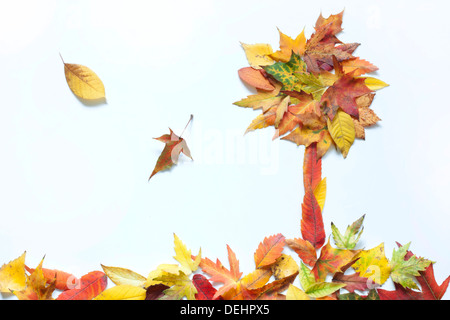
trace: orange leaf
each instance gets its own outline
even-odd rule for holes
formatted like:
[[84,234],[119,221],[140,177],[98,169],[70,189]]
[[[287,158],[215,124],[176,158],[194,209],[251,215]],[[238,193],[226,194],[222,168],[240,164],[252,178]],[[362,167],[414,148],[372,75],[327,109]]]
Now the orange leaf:
[[354,76],[358,76],[366,73],[370,73],[375,71],[379,68],[367,61],[357,57],[354,59],[346,60],[341,63],[344,71],[345,73],[349,73],[353,71],[355,71]]
[[259,245],[257,249],[254,254],[254,257],[256,268],[261,268],[272,264],[280,257],[284,247],[284,242],[285,238],[282,234],[278,234],[265,238]]
[[260,71],[255,69],[251,67],[246,67],[238,70],[238,74],[242,81],[258,89],[267,91],[271,91],[275,89],[275,88],[268,79],[264,77],[264,76]]
[[315,248],[312,245],[309,241],[301,239],[302,238],[296,238],[292,239],[287,239],[286,242],[289,247],[297,253],[304,263],[310,266],[314,266],[315,263],[317,259],[316,252]]
[[[76,287],[79,283],[79,279],[77,279],[74,275],[58,270],[42,268],[43,275],[45,279],[47,284],[49,284],[56,280],[55,285],[56,289],[64,291],[65,290]],[[25,265],[25,269],[31,274],[36,270]]]
[[93,271],[81,277],[79,286],[76,288],[64,291],[55,300],[91,300],[99,294],[106,289],[107,283],[107,278],[106,274],[100,271]]
[[325,234],[322,216],[320,207],[315,197],[312,189],[310,189],[305,192],[304,199],[302,205],[301,233],[304,240],[308,241],[312,244],[315,249],[318,249],[324,244],[326,235]]

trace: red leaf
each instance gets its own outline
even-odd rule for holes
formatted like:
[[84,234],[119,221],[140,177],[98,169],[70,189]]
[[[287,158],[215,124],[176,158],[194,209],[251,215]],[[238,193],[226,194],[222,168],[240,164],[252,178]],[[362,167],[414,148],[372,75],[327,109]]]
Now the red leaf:
[[391,291],[390,291],[382,289],[377,289],[378,294],[380,298],[380,300],[423,300],[423,296],[421,292],[414,291],[408,288],[405,288],[399,284],[395,283],[394,282],[395,288],[397,290]]
[[157,285],[152,285],[146,288],[146,296],[145,300],[156,300],[163,296],[164,295],[163,291],[171,287],[161,284],[155,284]]
[[107,278],[106,274],[100,271],[93,271],[81,277],[79,287],[62,292],[55,300],[91,300],[99,294],[106,289],[107,283]]
[[278,234],[265,238],[259,245],[257,249],[254,254],[254,257],[256,268],[264,267],[272,264],[280,257],[283,250],[285,241],[284,242],[285,238],[282,234]]
[[296,238],[292,239],[287,239],[286,242],[289,247],[297,253],[304,263],[310,266],[314,266],[314,265],[317,260],[316,250],[309,241],[301,239],[302,238]]
[[[421,286],[422,291],[424,300],[441,300],[446,291],[449,285],[450,280],[450,276],[446,278],[442,284],[438,285],[435,278],[434,273],[433,264],[431,264],[423,271],[419,271],[420,276],[415,276]],[[405,260],[408,260],[413,254],[410,250],[405,256]],[[398,247],[403,246],[397,242]]]
[[315,197],[312,189],[308,189],[305,193],[302,205],[301,233],[304,240],[308,241],[312,244],[315,249],[319,249],[324,243],[326,238],[322,216],[320,207]]
[[314,190],[321,180],[321,158],[318,158],[317,153],[317,143],[313,143],[306,147],[305,149],[303,169],[303,178],[305,193],[309,190]]
[[348,275],[346,275],[342,272],[336,272],[333,277],[332,282],[342,283],[346,284],[345,289],[351,293],[352,293],[356,290],[363,291],[369,289],[369,285],[373,286],[372,281],[366,278],[361,277],[360,278],[359,273],[355,273]]
[[251,67],[246,67],[238,70],[238,74],[241,79],[241,80],[257,89],[268,91],[273,91],[275,88],[268,79],[264,77],[264,76],[260,71],[255,69]]
[[217,298],[214,298],[214,296],[217,291],[207,279],[206,277],[200,274],[195,274],[193,277],[193,283],[198,292],[195,296],[196,300],[223,300],[222,296],[218,296]]

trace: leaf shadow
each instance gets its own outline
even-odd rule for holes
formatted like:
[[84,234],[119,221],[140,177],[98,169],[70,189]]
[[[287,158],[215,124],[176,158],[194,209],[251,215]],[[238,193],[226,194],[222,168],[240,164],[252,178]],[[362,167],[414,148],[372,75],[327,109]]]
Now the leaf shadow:
[[107,101],[105,97],[97,99],[85,99],[81,98],[76,95],[72,93],[84,106],[89,107],[95,107],[105,105],[107,104]]

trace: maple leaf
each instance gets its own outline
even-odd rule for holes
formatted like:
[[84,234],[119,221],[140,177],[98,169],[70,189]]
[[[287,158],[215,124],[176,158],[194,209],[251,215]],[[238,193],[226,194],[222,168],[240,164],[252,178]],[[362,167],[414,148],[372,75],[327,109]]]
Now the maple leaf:
[[21,256],[13,260],[6,264],[6,262],[0,269],[0,292],[6,292],[10,294],[11,290],[16,291],[20,291],[26,288],[26,282],[27,278],[25,272],[25,261],[26,251]]
[[[158,159],[154,169],[152,173],[149,178],[149,180],[157,173],[163,170],[167,170],[177,163],[180,153],[182,152],[188,157],[192,159],[190,152],[185,140],[179,136],[173,133],[173,131],[169,128],[171,134],[166,134],[160,137],[154,139],[158,140],[166,144],[161,154]],[[192,114],[185,128],[189,124],[193,117]]]
[[359,118],[358,106],[356,102],[356,98],[372,92],[366,85],[364,78],[354,78],[354,71],[345,74],[341,77],[322,94],[321,103],[322,104],[324,113],[328,115],[329,119],[332,121],[337,112],[338,108],[342,109],[346,113],[357,118]]
[[394,249],[390,263],[391,268],[391,272],[390,274],[393,281],[400,284],[405,288],[418,289],[418,287],[414,281],[414,276],[420,276],[419,271],[424,271],[431,263],[431,261],[423,258],[417,257],[415,255],[411,255],[408,259],[404,259],[411,243],[401,246],[398,250]]
[[384,243],[381,243],[380,245],[369,250],[364,250],[354,257],[359,259],[351,267],[362,277],[370,279],[381,286],[389,277],[390,273],[390,269],[389,262],[385,255],[384,247]]
[[43,258],[39,264],[27,278],[26,281],[26,288],[22,290],[18,291],[12,290],[11,291],[20,300],[53,300],[52,294],[55,289],[56,279],[55,277],[51,282],[47,283],[47,279],[45,278],[42,270]]
[[330,244],[330,240],[328,240],[327,244],[322,247],[320,255],[315,264],[312,271],[317,281],[324,281],[328,273],[333,273],[340,272],[342,267],[346,266],[349,262],[353,261],[354,257],[358,252],[353,251],[345,249],[337,249],[333,248]]
[[[424,300],[440,300],[445,293],[449,285],[450,280],[450,276],[445,279],[441,285],[437,283],[434,275],[433,262],[423,271],[419,271],[420,276],[415,276],[420,285],[423,295]],[[405,259],[408,259],[414,255],[411,251],[407,251],[406,256],[405,254]],[[398,247],[403,246],[397,242]]]
[[202,258],[199,266],[201,267],[202,271],[212,276],[208,279],[211,281],[224,283],[222,284],[224,285],[220,287],[214,296],[216,298],[221,295],[222,296],[230,290],[236,288],[238,282],[242,274],[239,270],[239,262],[236,258],[235,254],[227,244],[228,258],[230,267],[229,271],[217,258],[216,263],[215,263],[208,258]]
[[292,52],[300,56],[303,55],[305,49],[306,41],[304,30],[295,38],[295,40],[288,36],[283,33],[278,29],[280,37],[279,45],[281,49],[273,53],[269,56],[276,61],[287,62],[291,59]]
[[424,300],[423,298],[423,294],[420,292],[415,291],[408,288],[404,288],[401,284],[395,283],[394,282],[395,290],[391,291],[383,289],[378,288],[377,290],[380,300]]
[[314,266],[315,263],[317,259],[316,253],[316,249],[314,247],[309,241],[299,238],[296,238],[292,239],[288,239],[286,240],[286,244],[293,250],[294,250],[303,262],[310,266]]
[[268,44],[264,44],[260,43],[256,44],[249,44],[241,43],[246,55],[248,61],[251,67],[255,69],[261,69],[261,66],[265,66],[273,64],[275,61],[270,57],[273,52],[272,47]]
[[326,41],[335,43],[340,42],[334,36],[343,30],[342,27],[343,16],[344,10],[336,15],[331,15],[325,19],[321,13],[319,17],[316,21],[315,28],[316,32],[322,29],[326,30],[325,31],[322,41]]
[[259,245],[257,249],[254,254],[254,259],[256,268],[261,268],[266,267],[276,262],[276,260],[280,257],[284,247],[285,241],[285,237],[281,234],[277,234],[272,236],[264,238],[264,239]]
[[271,91],[275,89],[275,87],[271,84],[270,80],[266,78],[262,72],[251,67],[245,67],[238,70],[238,74],[242,81],[243,81],[249,85],[258,89],[267,91]]
[[331,225],[333,238],[335,243],[338,248],[347,249],[354,249],[359,240],[364,228],[362,226],[365,215],[354,222],[349,226],[348,226],[344,235],[342,235],[336,226],[332,222]]
[[106,274],[100,271],[93,271],[85,275],[80,278],[80,284],[76,288],[63,291],[55,300],[91,300],[99,294],[106,289],[107,283],[107,278]]

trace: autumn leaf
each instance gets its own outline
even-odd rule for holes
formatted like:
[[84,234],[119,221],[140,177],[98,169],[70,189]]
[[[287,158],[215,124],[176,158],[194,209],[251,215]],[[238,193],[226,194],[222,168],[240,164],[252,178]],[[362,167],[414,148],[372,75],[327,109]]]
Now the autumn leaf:
[[163,273],[158,277],[154,280],[160,281],[164,283],[172,283],[172,286],[164,291],[164,295],[157,300],[181,300],[184,296],[189,300],[195,300],[195,294],[198,292],[188,275],[186,275],[181,269],[178,274],[168,273]]
[[381,80],[371,77],[361,77],[361,79],[364,79],[364,82],[367,87],[368,88],[372,91],[376,91],[384,88],[390,85]]
[[361,291],[365,291],[370,288],[373,288],[374,286],[371,281],[366,278],[362,277],[357,273],[347,274],[342,273],[344,272],[336,272],[332,278],[332,282],[340,283],[344,283],[346,285],[345,288],[348,291],[352,293],[356,290]]
[[287,290],[286,295],[286,300],[310,300],[310,297],[302,290],[292,284],[290,284]]
[[[197,290],[197,292],[195,295],[195,299],[198,300],[214,300],[214,296],[217,291],[213,286],[207,279],[206,277],[200,274],[195,274],[193,277],[192,281],[194,285]],[[220,296],[215,299],[218,300],[222,300],[224,299]]]
[[124,268],[118,267],[114,267],[101,265],[102,269],[110,280],[118,286],[121,285],[131,285],[137,287],[144,287],[147,279],[143,276],[131,270]]
[[329,132],[335,144],[342,154],[344,158],[346,158],[351,147],[352,146],[356,136],[354,124],[353,119],[346,113],[341,110],[337,110],[337,112],[333,120],[331,122],[328,118],[328,126]]
[[328,240],[327,244],[321,248],[321,252],[319,257],[315,263],[312,271],[317,281],[324,281],[327,275],[336,273],[341,271],[341,268],[345,266],[354,259],[356,252],[350,250],[344,249],[338,249],[334,248],[330,245],[330,241]]
[[312,244],[315,249],[319,249],[323,245],[325,241],[325,234],[321,210],[319,205],[315,197],[312,189],[308,189],[305,193],[303,200],[302,207],[301,232],[303,239],[308,241]]
[[281,234],[277,234],[272,236],[265,238],[259,245],[257,249],[254,254],[254,259],[256,268],[262,268],[270,265],[274,263],[280,257],[284,247],[285,241],[285,237]]
[[248,290],[251,290],[260,288],[267,284],[271,278],[273,274],[271,268],[263,268],[259,269],[256,269],[249,273],[243,277],[237,282],[235,287],[228,290],[222,295],[225,300],[241,300],[252,299],[255,297],[250,297]]
[[359,76],[363,74],[370,73],[375,71],[379,68],[367,61],[358,57],[351,59],[342,62],[342,66],[345,73],[347,73],[354,72],[352,76]]
[[304,158],[303,163],[303,181],[305,193],[312,190],[315,190],[321,181],[321,173],[322,171],[321,166],[322,160],[318,157],[317,152],[317,143],[313,143],[305,148]]
[[281,102],[283,100],[283,96],[278,96],[281,89],[281,84],[278,83],[274,84],[275,90],[268,92],[258,90],[257,94],[247,96],[247,98],[242,99],[239,101],[232,103],[240,107],[253,108],[254,110],[258,109],[262,109],[263,112],[265,112],[272,107],[278,106]]
[[[424,300],[440,300],[444,295],[449,285],[450,280],[450,276],[445,279],[441,285],[437,284],[434,273],[433,264],[432,262],[424,271],[419,271],[420,276],[415,276],[420,285],[423,295]],[[412,251],[407,251],[407,252],[404,258],[406,260],[412,257],[413,255]],[[403,246],[397,242],[398,247]]]
[[253,289],[246,289],[245,293],[248,297],[248,299],[253,300],[267,300],[271,299],[276,300],[281,299],[285,299],[285,297],[280,297],[280,293],[286,290],[289,286],[294,281],[298,274],[298,271],[288,276],[274,281],[273,281],[261,287]]
[[270,75],[283,84],[282,90],[298,90],[302,88],[299,86],[297,77],[294,75],[298,72],[306,72],[306,66],[303,60],[297,54],[292,54],[292,55],[289,61],[285,63],[283,62],[278,62],[272,65],[264,67],[264,70]]
[[421,292],[419,292],[412,290],[408,288],[404,288],[401,284],[395,283],[394,282],[395,290],[391,291],[379,288],[377,290],[380,300],[424,300],[423,295]]
[[247,84],[260,90],[271,91],[273,91],[275,88],[268,79],[264,76],[262,72],[251,67],[245,67],[238,70],[238,74],[241,80]]
[[303,127],[297,127],[289,134],[281,138],[283,140],[287,140],[293,142],[298,145],[303,145],[307,147],[311,145],[312,143],[317,142],[317,157],[320,158],[325,154],[334,143],[329,131],[325,128],[318,130],[311,129]]
[[94,300],[145,300],[146,296],[146,291],[144,288],[125,284],[121,284],[123,285],[118,285],[111,288],[107,289],[95,297]]
[[286,243],[291,249],[295,251],[301,260],[306,264],[313,267],[317,259],[316,250],[312,244],[308,241],[300,238],[295,238],[293,239],[288,239],[287,238]]
[[[161,154],[158,159],[154,169],[152,173],[149,178],[149,180],[157,173],[161,171],[166,170],[172,167],[173,165],[178,163],[178,159],[181,152],[182,152],[188,157],[192,159],[190,151],[185,140],[181,136],[177,136],[169,127],[170,134],[166,134],[160,137],[154,139],[158,140],[166,144]],[[190,122],[194,116],[191,115],[190,119],[186,127]]]
[[321,281],[317,281],[314,275],[311,271],[305,264],[301,263],[299,271],[299,279],[302,287],[304,291],[309,297],[316,298],[320,298],[325,297],[333,293],[341,288],[345,287],[345,284],[333,283],[325,282]]
[[365,215],[354,222],[349,226],[348,226],[344,235],[342,235],[337,227],[332,223],[331,224],[332,233],[333,237],[335,243],[338,248],[347,249],[354,249],[359,240],[364,228],[362,226]]
[[242,274],[239,270],[239,262],[236,258],[235,254],[227,244],[228,257],[230,268],[231,269],[227,269],[218,258],[215,263],[208,258],[202,258],[200,265],[202,271],[212,276],[208,279],[211,281],[224,283],[220,288],[219,288],[214,296],[216,298],[221,295],[223,296],[226,292],[232,289],[236,288],[238,282]]
[[351,267],[357,272],[358,272],[361,277],[368,278],[376,283],[381,285],[389,278],[390,272],[390,267],[389,262],[385,255],[384,247],[384,243],[382,243],[376,247],[369,250],[364,250],[354,257],[359,259]]
[[63,59],[65,76],[68,85],[74,94],[80,98],[88,100],[95,100],[105,98],[105,88],[102,81],[97,75],[97,74],[87,67],[79,64],[73,64],[65,63]]
[[431,263],[431,261],[423,258],[420,258],[414,255],[410,256],[407,260],[405,257],[409,249],[410,243],[400,247],[398,250],[394,249],[391,260],[390,259],[391,272],[390,274],[393,281],[400,284],[405,288],[418,289],[418,285],[414,282],[415,276],[420,276],[419,271],[424,271]]
[[57,300],[91,300],[99,294],[106,289],[107,283],[107,278],[106,274],[100,271],[93,271],[85,275],[80,278],[80,283],[79,287],[72,289],[64,291],[55,299]]
[[177,260],[180,264],[180,268],[184,274],[189,275],[193,272],[197,270],[201,260],[201,248],[194,261],[192,258],[191,252],[179,238],[175,233],[174,236],[174,249],[176,254],[173,259]]
[[[341,300],[380,300],[380,298],[376,290],[373,289],[369,291],[370,292],[366,295],[359,295],[353,292],[352,293],[340,294],[339,293],[338,299]],[[345,288],[347,290],[348,288],[348,284]]]
[[[48,284],[55,282],[55,288],[59,290],[65,290],[74,288],[79,285],[79,280],[73,275],[69,273],[63,271],[43,268],[41,268],[43,275],[46,280]],[[36,270],[25,265],[25,269],[31,274]]]
[[170,288],[170,287],[160,283],[158,284],[151,285],[146,288],[146,295],[145,300],[157,300],[164,295],[164,292],[165,290]]
[[26,251],[21,256],[13,260],[6,264],[6,262],[0,269],[0,292],[10,293],[12,289],[12,291],[20,291],[26,288],[26,284],[27,278],[25,272],[25,261]]
[[26,288],[22,290],[10,290],[20,300],[53,300],[52,295],[55,289],[56,278],[48,283],[46,278],[45,278],[42,270],[43,258],[39,264],[27,278],[26,281]]
[[261,69],[261,66],[265,66],[273,64],[275,61],[270,57],[273,52],[272,47],[268,44],[264,44],[260,43],[256,44],[249,44],[241,43],[246,55],[248,61],[251,67],[255,69]]
[[304,30],[294,39],[286,35],[279,30],[280,39],[279,43],[280,49],[274,53],[270,54],[270,57],[274,60],[283,62],[287,62],[291,59],[292,52],[300,56],[304,53],[306,42],[306,38],[304,32]]
[[274,264],[271,265],[271,269],[274,277],[277,280],[287,277],[298,272],[299,268],[299,267],[296,261],[289,255],[285,254],[281,254],[281,256],[276,260]]
[[324,207],[326,196],[326,178],[323,178],[320,182],[315,188],[313,193],[320,207],[320,208],[322,212]]

